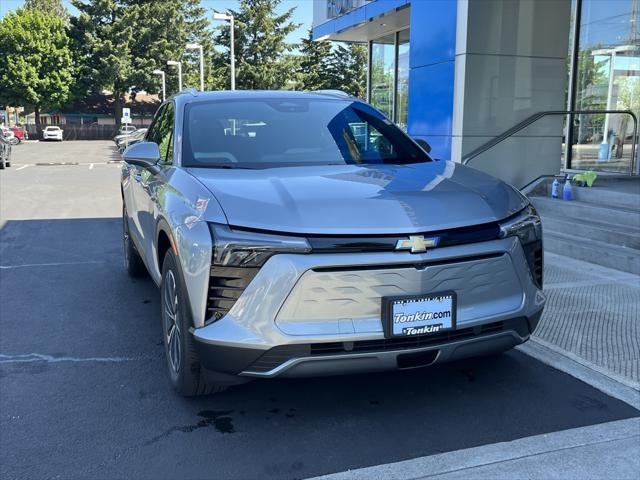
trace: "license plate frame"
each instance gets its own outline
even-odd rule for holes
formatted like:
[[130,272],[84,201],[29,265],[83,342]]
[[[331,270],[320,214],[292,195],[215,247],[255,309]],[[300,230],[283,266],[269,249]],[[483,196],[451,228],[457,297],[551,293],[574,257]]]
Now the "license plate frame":
[[[382,310],[381,315],[384,334],[386,338],[397,338],[427,335],[434,335],[438,333],[455,330],[457,327],[457,294],[453,291],[444,291],[425,294],[413,295],[382,297]],[[399,322],[398,324],[400,329],[409,328],[418,329],[425,327],[440,325],[440,327],[434,331],[427,331],[412,333],[405,333],[397,328],[394,329],[394,324],[395,306],[405,306],[422,302],[433,302],[440,298],[445,300],[450,299],[450,322],[446,318],[423,319],[425,320]],[[446,309],[439,312],[446,312]],[[431,309],[433,314],[436,312]],[[431,330],[426,327],[425,330]],[[402,326],[403,323],[407,325]]]

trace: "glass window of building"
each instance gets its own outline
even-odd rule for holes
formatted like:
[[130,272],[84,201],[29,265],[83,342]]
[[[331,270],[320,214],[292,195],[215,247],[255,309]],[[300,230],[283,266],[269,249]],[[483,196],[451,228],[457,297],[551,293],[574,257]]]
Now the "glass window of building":
[[[577,110],[632,110],[636,115],[640,114],[640,46],[638,26],[638,0],[582,0],[582,9],[580,23],[579,47],[575,104]],[[627,173],[631,164],[631,147],[633,132],[633,119],[627,114],[590,114],[575,116],[572,134],[573,142],[571,168],[590,169]]]
[[395,121],[405,132],[407,128],[407,116],[408,106],[409,84],[409,30],[398,31],[398,41],[397,76],[396,111]]
[[409,88],[409,30],[406,29],[372,41],[370,48],[369,70],[370,74],[369,83],[369,99],[372,104],[406,131],[407,127],[408,98]]
[[382,112],[389,118],[393,118],[394,97],[395,61],[395,33],[373,41],[371,47],[370,74],[370,103]]

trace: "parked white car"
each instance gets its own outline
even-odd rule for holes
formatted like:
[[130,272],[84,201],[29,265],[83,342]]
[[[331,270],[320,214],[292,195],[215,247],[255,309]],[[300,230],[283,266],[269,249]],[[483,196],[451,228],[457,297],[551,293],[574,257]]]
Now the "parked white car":
[[43,140],[52,140],[63,141],[63,131],[60,127],[56,126],[47,126],[43,132]]

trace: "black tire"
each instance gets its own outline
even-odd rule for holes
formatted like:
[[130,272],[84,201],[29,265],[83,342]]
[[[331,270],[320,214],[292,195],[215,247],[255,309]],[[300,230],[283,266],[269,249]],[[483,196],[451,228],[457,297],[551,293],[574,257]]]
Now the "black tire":
[[4,161],[0,161],[0,169],[5,169],[5,163]]
[[123,203],[123,213],[122,217],[123,229],[123,235],[124,265],[129,275],[134,278],[142,277],[147,275],[147,269],[130,236],[129,229],[127,221],[126,208]]
[[7,167],[11,167],[11,162],[6,162],[5,165]]
[[211,374],[202,367],[190,329],[193,323],[184,281],[176,257],[169,248],[165,255],[162,267],[161,296],[161,315],[163,331],[163,340],[170,381],[177,393],[186,397],[212,394],[225,390],[228,385],[214,382]]

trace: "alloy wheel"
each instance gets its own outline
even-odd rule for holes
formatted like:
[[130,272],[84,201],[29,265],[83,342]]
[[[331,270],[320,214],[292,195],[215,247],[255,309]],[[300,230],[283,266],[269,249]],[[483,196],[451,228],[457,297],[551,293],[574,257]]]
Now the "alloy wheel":
[[181,337],[179,313],[179,305],[175,277],[173,271],[168,270],[164,284],[164,294],[163,309],[165,338],[169,362],[174,373],[178,373],[180,368],[181,346]]

